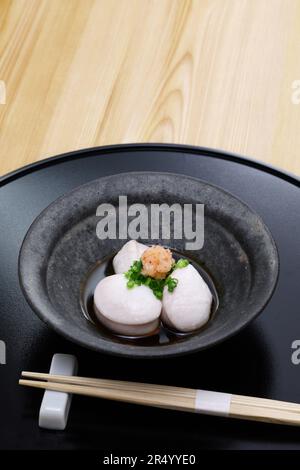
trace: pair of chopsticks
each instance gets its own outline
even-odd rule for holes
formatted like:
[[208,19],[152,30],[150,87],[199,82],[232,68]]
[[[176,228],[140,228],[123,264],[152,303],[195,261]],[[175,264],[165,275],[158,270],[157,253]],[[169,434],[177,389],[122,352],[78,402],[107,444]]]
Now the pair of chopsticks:
[[88,396],[143,405],[190,412],[219,415],[242,419],[282,424],[300,425],[300,404],[252,397],[211,392],[187,388],[122,381],[71,376],[66,376],[24,371],[21,376],[25,378],[18,381],[20,385],[55,391]]

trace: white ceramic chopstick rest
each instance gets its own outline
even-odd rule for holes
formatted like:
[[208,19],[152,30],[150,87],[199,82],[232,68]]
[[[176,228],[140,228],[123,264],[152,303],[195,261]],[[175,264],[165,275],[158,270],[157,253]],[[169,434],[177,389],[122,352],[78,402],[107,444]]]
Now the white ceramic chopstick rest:
[[[44,394],[40,409],[39,418],[39,426],[43,428],[55,430],[64,430],[67,423],[72,397],[72,395],[67,393],[46,390]],[[49,373],[53,375],[66,375],[71,376],[77,374],[78,364],[75,356],[66,354],[54,354],[51,363]]]
[[196,390],[195,406],[195,410],[199,413],[221,416],[229,416],[230,412],[231,399],[232,395],[227,393],[214,392],[210,391],[202,390]]

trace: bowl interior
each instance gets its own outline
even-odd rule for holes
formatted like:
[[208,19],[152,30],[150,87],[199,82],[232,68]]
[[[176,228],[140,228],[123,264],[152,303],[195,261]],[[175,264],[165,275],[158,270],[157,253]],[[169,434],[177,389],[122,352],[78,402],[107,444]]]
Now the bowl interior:
[[[21,284],[27,300],[40,317],[65,336],[85,346],[99,351],[129,356],[148,357],[167,356],[191,352],[211,346],[234,334],[252,320],[263,308],[272,294],[278,276],[278,255],[273,239],[258,215],[242,202],[224,191],[207,183],[188,177],[173,174],[144,172],[116,175],[93,181],[76,189],[51,204],[34,222],[25,238],[20,252],[19,267]],[[147,236],[139,240],[148,244],[161,243],[190,258],[203,269],[212,280],[218,294],[219,306],[213,317],[204,328],[175,342],[147,345],[137,342],[125,342],[93,325],[83,314],[81,306],[81,292],[88,273],[97,262],[116,253],[127,240],[117,238],[100,240],[95,233],[100,218],[96,214],[97,207],[104,202],[110,204],[116,209],[116,226],[118,234],[119,195],[127,196],[127,204],[142,204],[147,207],[149,216],[151,204],[204,204],[204,246],[197,250],[186,249],[187,239],[161,238],[151,238],[151,224],[149,224]],[[171,218],[171,234],[175,220]],[[127,217],[129,223],[135,217]]]

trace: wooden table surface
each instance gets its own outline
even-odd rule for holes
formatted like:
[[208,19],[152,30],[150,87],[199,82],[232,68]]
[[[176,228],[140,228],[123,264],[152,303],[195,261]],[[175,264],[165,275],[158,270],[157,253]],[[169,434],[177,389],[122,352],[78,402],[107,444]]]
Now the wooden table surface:
[[6,0],[0,0],[0,133],[0,174],[5,173],[31,162],[70,150],[104,144],[132,142],[169,142],[195,144],[234,151],[272,164],[300,175],[300,80],[300,29],[300,0]]

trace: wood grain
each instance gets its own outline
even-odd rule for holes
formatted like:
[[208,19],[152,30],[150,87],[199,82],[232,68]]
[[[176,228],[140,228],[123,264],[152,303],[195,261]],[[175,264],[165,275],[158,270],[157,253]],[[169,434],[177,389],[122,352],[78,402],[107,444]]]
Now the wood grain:
[[300,0],[57,0],[0,0],[0,79],[6,83],[6,104],[0,104],[0,174],[5,173],[23,165],[62,152],[89,146],[129,142],[174,142],[208,146],[238,152],[300,174],[300,105],[292,103],[292,83],[300,78]]

